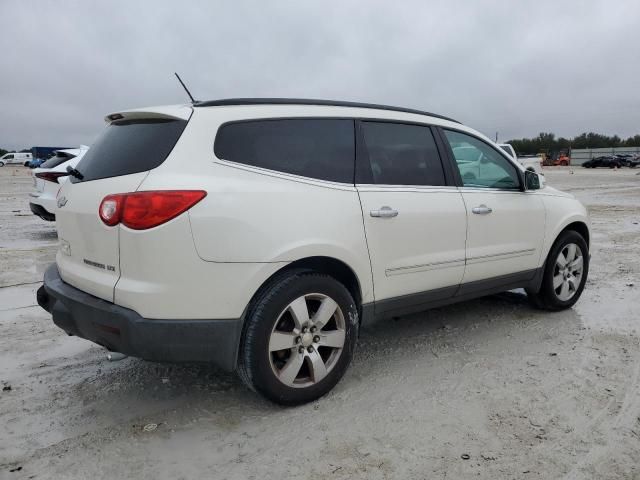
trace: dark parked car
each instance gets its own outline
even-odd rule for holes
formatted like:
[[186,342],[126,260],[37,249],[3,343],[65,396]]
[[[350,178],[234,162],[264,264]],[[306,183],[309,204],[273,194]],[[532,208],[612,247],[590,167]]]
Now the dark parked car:
[[640,165],[640,157],[628,154],[617,154],[619,155],[615,155],[615,156],[623,166],[634,168],[639,165]]
[[611,168],[620,168],[622,165],[622,161],[614,156],[600,156],[602,157],[597,157],[583,163],[582,166],[586,168],[608,167]]

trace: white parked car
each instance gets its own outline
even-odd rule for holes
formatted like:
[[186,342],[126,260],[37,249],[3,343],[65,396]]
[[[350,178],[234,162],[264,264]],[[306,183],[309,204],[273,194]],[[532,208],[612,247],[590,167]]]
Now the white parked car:
[[508,154],[525,168],[525,170],[529,170],[537,173],[542,175],[542,167],[543,163],[541,158],[537,156],[517,156],[517,155],[512,145],[508,144],[498,144],[498,146],[508,153]]
[[67,170],[67,166],[75,167],[89,147],[85,146],[81,146],[77,149],[68,149],[56,151],[54,156],[50,158],[39,167],[33,170],[34,192],[30,193],[30,208],[33,213],[44,220],[51,221],[55,221],[56,201],[56,197],[62,183],[68,179],[69,172]]
[[[281,99],[237,99],[131,110],[108,115],[106,131],[85,155],[58,194],[56,220],[61,245],[54,264],[46,272],[37,300],[63,330],[124,354],[160,361],[207,361],[238,372],[246,384],[275,402],[294,405],[321,397],[339,381],[351,361],[360,327],[369,322],[524,286],[535,305],[552,311],[571,307],[581,295],[588,274],[590,233],[586,209],[572,196],[540,184],[539,175],[526,171],[485,136],[451,119],[409,109],[343,102]],[[490,167],[468,182],[461,173],[470,149]]]
[[32,153],[27,153],[13,152],[11,153],[7,153],[0,158],[0,167],[11,164],[25,165],[32,160]]

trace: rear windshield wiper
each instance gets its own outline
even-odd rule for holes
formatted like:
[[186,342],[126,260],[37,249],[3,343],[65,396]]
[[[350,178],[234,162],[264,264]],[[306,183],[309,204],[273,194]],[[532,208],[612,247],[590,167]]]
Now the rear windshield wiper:
[[71,175],[79,180],[81,180],[85,177],[84,176],[81,172],[69,165],[68,167],[67,165],[66,171]]

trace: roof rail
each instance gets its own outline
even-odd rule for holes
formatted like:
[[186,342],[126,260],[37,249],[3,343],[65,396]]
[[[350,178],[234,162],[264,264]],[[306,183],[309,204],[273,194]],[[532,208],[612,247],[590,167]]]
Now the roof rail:
[[239,105],[314,105],[364,108],[393,111],[423,115],[442,119],[458,123],[460,122],[451,118],[429,112],[406,108],[393,106],[355,102],[315,99],[279,98],[233,98],[205,101],[198,101],[193,104],[194,107],[228,106]]

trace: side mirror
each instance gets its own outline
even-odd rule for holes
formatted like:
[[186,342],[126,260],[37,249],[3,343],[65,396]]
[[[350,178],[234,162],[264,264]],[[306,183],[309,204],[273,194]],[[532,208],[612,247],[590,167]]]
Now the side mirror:
[[537,190],[542,188],[543,181],[538,174],[527,169],[524,173],[525,186],[525,190]]

